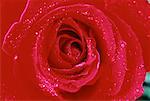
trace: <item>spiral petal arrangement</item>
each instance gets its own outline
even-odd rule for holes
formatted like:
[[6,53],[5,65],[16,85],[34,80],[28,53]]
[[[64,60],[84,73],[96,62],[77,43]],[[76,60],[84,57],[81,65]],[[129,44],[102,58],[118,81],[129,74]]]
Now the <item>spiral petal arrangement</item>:
[[[141,38],[139,42],[139,36],[133,26],[133,30],[124,18],[122,13],[119,12],[117,7],[115,8],[114,4],[118,4],[118,8],[123,2],[122,0],[120,3],[113,2],[109,2],[106,0],[97,1],[93,2],[89,0],[85,1],[79,0],[80,1],[70,0],[60,0],[56,1],[52,0],[51,1],[47,0],[37,1],[39,0],[28,0],[26,7],[18,22],[14,23],[6,35],[4,39],[3,46],[3,50],[9,55],[14,57],[14,61],[17,61],[17,65],[19,73],[23,78],[27,78],[28,76],[23,76],[28,74],[32,78],[26,81],[31,81],[38,85],[41,90],[55,97],[70,99],[74,98],[81,99],[86,99],[87,95],[91,99],[107,99],[105,100],[113,99],[117,100],[122,99],[134,100],[138,97],[140,97],[143,92],[142,84],[144,80],[146,70],[145,72],[144,64],[149,65],[149,58],[144,54],[146,45],[141,44],[140,42],[145,43]],[[87,93],[86,97],[83,90],[88,91],[88,89],[91,91]],[[22,75],[20,71],[25,71]],[[100,8],[98,7],[102,4]],[[103,9],[106,7],[108,9]],[[146,24],[149,26],[149,23]]]

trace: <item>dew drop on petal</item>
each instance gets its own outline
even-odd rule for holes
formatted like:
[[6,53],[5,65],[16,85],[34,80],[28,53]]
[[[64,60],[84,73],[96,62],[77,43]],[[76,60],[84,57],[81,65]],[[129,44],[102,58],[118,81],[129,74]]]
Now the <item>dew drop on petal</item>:
[[107,53],[108,57],[110,56],[109,52],[108,55]]
[[50,71],[50,68],[48,68],[48,71]]
[[82,13],[86,15],[89,13],[87,12]]
[[46,85],[42,85],[43,89],[45,86]]
[[124,48],[125,46],[126,45],[122,43],[121,46],[122,47]]
[[77,15],[79,12],[80,11],[76,11]]
[[52,16],[53,20],[55,17],[56,16]]
[[14,60],[17,60],[18,58],[17,54],[15,57],[14,55]]
[[139,9],[138,13],[141,14],[142,13]]
[[66,9],[62,9],[63,13],[65,10]]
[[95,57],[95,54],[91,54],[92,57]]
[[37,32],[34,34],[38,35],[40,33]]
[[55,87],[58,87],[58,84],[55,84]]
[[114,87],[115,86],[118,84],[114,83]]
[[42,10],[42,8],[39,9]]
[[139,89],[136,89],[136,92],[139,92]]
[[40,13],[42,13],[41,9],[39,12]]
[[133,0],[133,4],[136,4],[136,2],[137,1]]
[[128,71],[128,69],[129,68],[125,67],[125,70]]

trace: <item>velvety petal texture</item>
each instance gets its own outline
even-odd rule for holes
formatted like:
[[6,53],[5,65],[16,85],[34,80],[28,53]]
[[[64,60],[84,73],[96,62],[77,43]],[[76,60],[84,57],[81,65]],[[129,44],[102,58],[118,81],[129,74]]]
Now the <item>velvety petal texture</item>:
[[[142,85],[144,81],[146,71],[150,71],[150,49],[148,46],[150,42],[150,15],[148,15],[150,10],[150,5],[147,1],[137,0],[28,0],[25,8],[18,21],[12,24],[12,25],[4,37],[2,48],[5,53],[13,59],[13,66],[14,78],[13,88],[15,88],[15,99],[39,99],[62,100],[104,100],[135,100],[142,95],[143,91]],[[27,94],[30,90],[31,93]]]

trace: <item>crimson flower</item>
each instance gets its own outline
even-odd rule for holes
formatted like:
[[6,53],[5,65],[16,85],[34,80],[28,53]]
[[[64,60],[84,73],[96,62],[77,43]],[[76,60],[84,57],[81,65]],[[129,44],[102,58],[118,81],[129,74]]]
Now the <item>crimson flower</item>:
[[[2,48],[12,62],[11,69],[8,74],[10,78],[10,82],[3,88],[4,92],[2,94],[4,98],[9,99],[9,95],[12,94],[14,99],[40,99],[63,100],[106,100],[134,100],[141,96],[143,92],[142,85],[144,81],[146,71],[148,71],[150,66],[150,47],[148,46],[150,42],[150,13],[149,15],[150,7],[149,2],[145,0],[28,0],[25,8],[18,21],[14,22],[6,34],[3,40]],[[7,87],[12,90],[6,90]],[[7,67],[1,66],[4,68],[9,68]]]

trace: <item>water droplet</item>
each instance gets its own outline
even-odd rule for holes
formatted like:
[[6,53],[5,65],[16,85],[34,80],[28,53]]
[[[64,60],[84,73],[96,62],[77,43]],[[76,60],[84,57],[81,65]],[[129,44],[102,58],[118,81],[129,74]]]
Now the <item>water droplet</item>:
[[55,87],[58,87],[58,84],[55,84]]
[[124,48],[125,46],[126,45],[122,43],[121,46],[122,47]]
[[42,8],[39,9],[42,10]]
[[34,34],[38,35],[40,33],[37,32]]
[[108,55],[107,53],[108,57],[110,56],[109,52]]
[[92,57],[95,57],[95,54],[91,54]]
[[40,13],[42,13],[41,9],[39,12]]
[[[129,68],[125,67],[125,70],[128,71],[128,69]],[[125,65],[126,65],[126,64],[125,63]]]
[[51,19],[47,19],[47,22],[51,21],[49,20]]
[[128,6],[131,6],[131,3],[128,3]]
[[142,13],[139,9],[138,13],[141,14]]
[[118,84],[114,83],[114,87],[115,86]]
[[135,2],[137,1],[133,0],[133,4],[137,3]]
[[50,68],[48,68],[48,71],[50,71]]
[[66,54],[69,56],[72,54],[69,52]]
[[18,58],[17,54],[14,58],[14,60],[17,60]]
[[63,11],[65,11],[64,7],[62,10]]
[[46,5],[48,3],[45,2],[42,4]]
[[79,12],[80,11],[76,11],[77,15]]
[[52,7],[50,4],[47,8],[48,8],[48,9]]
[[139,89],[136,89],[136,92],[139,92]]
[[45,10],[47,6],[44,5],[44,8]]
[[43,89],[45,86],[46,85],[42,85]]

